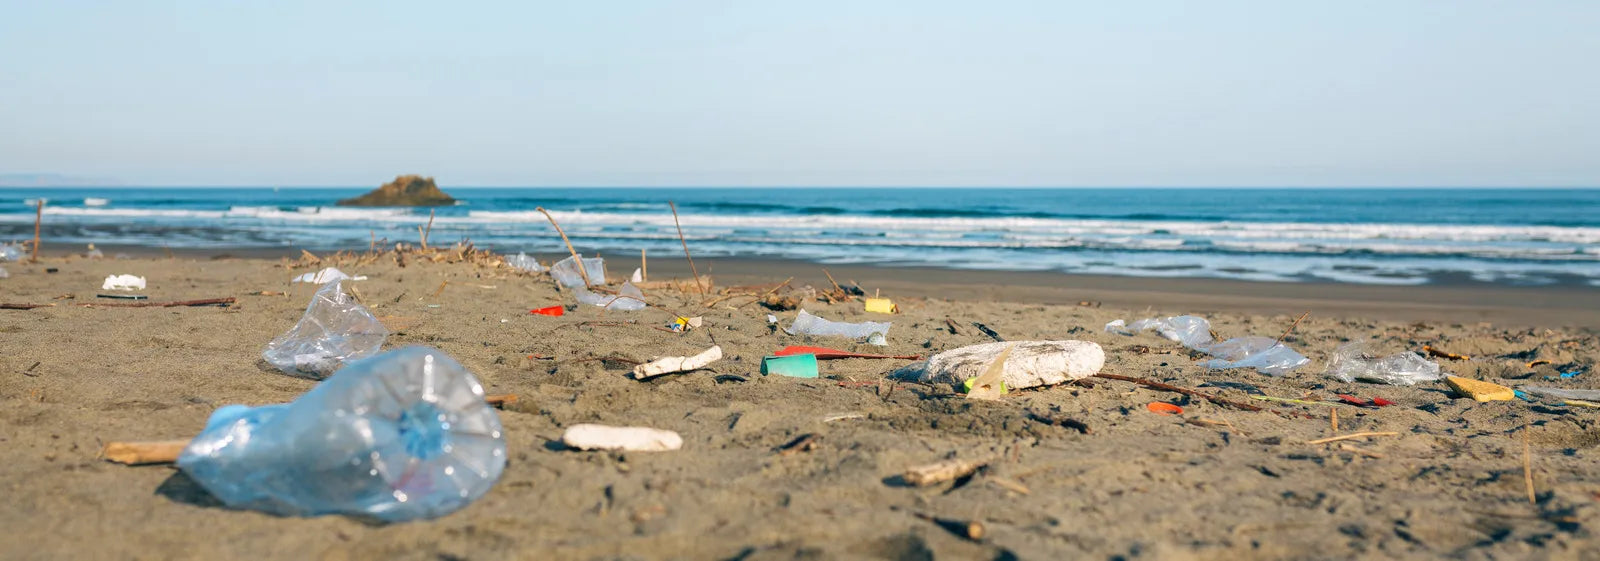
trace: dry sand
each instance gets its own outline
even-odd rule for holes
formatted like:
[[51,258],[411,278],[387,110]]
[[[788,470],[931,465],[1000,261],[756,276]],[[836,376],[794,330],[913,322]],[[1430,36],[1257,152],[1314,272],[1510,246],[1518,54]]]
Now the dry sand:
[[[212,410],[226,403],[263,404],[292,400],[315,383],[275,372],[259,358],[263,345],[298,320],[313,287],[286,284],[294,272],[268,260],[143,259],[111,261],[53,258],[39,265],[6,264],[0,302],[51,302],[56,307],[0,311],[0,475],[8,505],[0,510],[0,556],[9,559],[976,559],[1595,558],[1597,410],[1516,402],[1479,403],[1454,397],[1442,384],[1402,387],[1341,383],[1320,374],[1328,354],[1344,340],[1369,340],[1384,352],[1435,346],[1483,359],[1443,363],[1448,372],[1505,383],[1597,387],[1595,372],[1546,383],[1559,369],[1590,368],[1600,357],[1593,289],[1423,288],[1406,292],[1325,285],[1229,285],[1221,282],[1061,279],[1059,284],[1013,276],[896,269],[833,269],[897,300],[903,313],[891,318],[862,312],[859,304],[804,304],[830,320],[894,320],[887,348],[772,333],[759,307],[701,309],[696,296],[661,290],[651,294],[663,306],[706,318],[705,328],[681,335],[651,329],[671,319],[663,310],[608,314],[586,306],[559,318],[529,315],[530,308],[573,302],[546,279],[472,265],[382,262],[350,271],[372,277],[355,285],[374,313],[398,328],[388,345],[435,345],[472,369],[490,392],[521,396],[501,414],[511,453],[505,476],[485,498],[460,512],[432,521],[378,527],[345,517],[285,518],[225,509],[173,468],[116,466],[96,458],[105,441],[178,439],[196,434]],[[1106,347],[1108,374],[1143,377],[1191,388],[1208,381],[1246,381],[1277,397],[1383,396],[1398,405],[1379,409],[1339,408],[1339,433],[1392,430],[1400,435],[1314,446],[1305,441],[1331,436],[1329,406],[1266,405],[1272,411],[1248,412],[1109,380],[1019,392],[998,403],[970,402],[947,388],[904,383],[886,393],[875,383],[906,360],[825,361],[822,380],[764,377],[757,373],[761,356],[790,343],[920,355],[990,340],[969,325],[981,321],[1010,340],[1080,338]],[[1314,362],[1279,380],[1248,371],[1207,371],[1175,343],[1147,334],[1130,338],[1101,332],[1110,319],[1206,311],[1219,335],[1280,335],[1304,309],[1317,310],[1285,340]],[[659,453],[572,452],[553,444],[564,427],[581,422],[654,426],[683,434],[682,451]],[[234,308],[86,309],[109,273],[146,275],[153,301],[238,296]],[[626,363],[582,360],[609,356],[638,361],[701,351],[715,340],[729,355],[710,371],[631,381]],[[946,458],[1000,458],[964,484],[906,488],[897,477],[908,468]],[[815,266],[707,263],[723,286],[747,278],[826,286]],[[966,541],[918,515],[981,522],[987,533],[980,542]],[[1531,443],[1536,504],[1529,505],[1522,468],[1524,434]],[[773,449],[809,432],[821,436],[814,450],[784,455]],[[1182,416],[1156,416],[1145,407],[1158,400],[1183,406]],[[651,266],[658,278],[682,268],[664,260]],[[1040,419],[1080,421],[1089,434]],[[1208,389],[1233,400],[1250,401],[1242,391]],[[584,321],[633,321],[638,324],[584,326]],[[265,289],[290,296],[249,296]]]

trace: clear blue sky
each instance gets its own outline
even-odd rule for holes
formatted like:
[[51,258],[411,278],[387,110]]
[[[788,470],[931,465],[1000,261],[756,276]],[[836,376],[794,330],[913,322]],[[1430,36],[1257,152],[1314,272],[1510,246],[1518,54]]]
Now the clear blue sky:
[[435,175],[446,185],[1600,185],[1600,1],[1506,1],[836,2],[658,1],[454,3],[366,1],[180,2],[0,0],[0,173],[52,172],[142,184],[277,185],[374,185],[404,171]]

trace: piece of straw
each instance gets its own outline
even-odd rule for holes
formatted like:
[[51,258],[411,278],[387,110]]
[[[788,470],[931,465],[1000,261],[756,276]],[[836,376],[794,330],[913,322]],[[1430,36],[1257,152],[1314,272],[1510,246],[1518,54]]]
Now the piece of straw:
[[668,201],[673,214],[676,228],[687,259],[691,267],[691,270],[695,277],[697,287],[702,295],[706,294],[706,289],[701,282],[700,276],[690,254],[679,220],[679,216],[674,202]]

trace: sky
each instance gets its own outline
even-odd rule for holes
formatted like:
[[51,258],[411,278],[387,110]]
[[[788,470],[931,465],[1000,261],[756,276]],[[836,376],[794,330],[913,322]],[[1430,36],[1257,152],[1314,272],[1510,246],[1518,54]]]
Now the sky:
[[375,185],[403,172],[434,175],[442,186],[1450,186],[1600,186],[1600,1],[1170,1],[1084,2],[806,1],[410,2],[406,1],[108,2],[0,0],[0,173],[56,173],[143,185]]

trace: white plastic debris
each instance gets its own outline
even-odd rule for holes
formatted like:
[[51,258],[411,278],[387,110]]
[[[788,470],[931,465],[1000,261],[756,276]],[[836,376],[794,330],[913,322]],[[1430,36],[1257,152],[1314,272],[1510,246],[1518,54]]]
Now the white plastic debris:
[[670,373],[685,372],[700,369],[713,362],[722,358],[723,354],[720,346],[712,346],[712,347],[696,355],[688,357],[678,356],[669,356],[636,366],[633,372],[633,378],[641,380]]
[[18,246],[10,244],[0,244],[0,262],[7,261],[20,261],[22,253]]
[[544,272],[547,269],[540,265],[537,259],[527,255],[523,252],[519,252],[516,256],[506,256],[506,262],[508,266],[518,269],[534,273]]
[[124,274],[125,275],[109,275],[102,284],[102,290],[124,290],[128,291],[143,290],[146,288],[146,280],[142,277]]
[[594,424],[578,424],[567,428],[562,437],[562,443],[571,448],[582,450],[666,451],[678,450],[682,445],[682,438],[677,432],[643,427],[617,427]]
[[363,306],[343,291],[339,280],[324,285],[315,293],[303,316],[295,326],[269,343],[263,353],[263,359],[286,373],[320,379],[328,377],[346,363],[377,354],[389,331]]
[[618,289],[618,295],[612,295],[596,293],[581,286],[581,280],[580,285],[573,288],[580,303],[603,307],[611,311],[637,311],[647,307],[644,295],[639,289],[630,283],[626,282]]
[[104,258],[103,252],[92,244],[88,244],[86,254],[85,252],[85,257],[89,259],[100,259]]
[[1329,360],[1325,374],[1345,382],[1365,381],[1397,385],[1413,385],[1419,382],[1438,380],[1442,378],[1439,365],[1412,350],[1380,358],[1370,357],[1365,353],[1366,345],[1358,341],[1340,346]]
[[0,278],[9,278],[9,273],[2,267],[0,267]]
[[642,273],[642,269],[636,268],[632,275],[630,280],[634,283],[642,283],[644,282]]
[[775,324],[779,321],[776,316],[772,314],[768,314],[767,319],[769,324]]
[[1075,340],[1056,341],[1034,341],[996,342],[962,347],[934,355],[927,361],[906,366],[897,377],[907,377],[925,383],[945,383],[960,387],[966,380],[980,376],[991,363],[1009,346],[1012,350],[1004,365],[1003,380],[1008,390],[1058,384],[1088,377],[1098,373],[1104,365],[1105,353],[1097,343]]
[[886,336],[893,322],[871,322],[849,323],[830,321],[811,314],[801,308],[796,318],[786,332],[792,335],[839,336],[864,341],[870,344],[882,346],[887,345]]
[[1280,376],[1309,362],[1307,358],[1272,338],[1260,337],[1240,337],[1217,343],[1210,334],[1210,323],[1203,318],[1192,316],[1175,316],[1166,318],[1152,318],[1140,320],[1128,325],[1121,320],[1112,321],[1105,326],[1105,331],[1130,336],[1142,331],[1152,329],[1165,338],[1178,342],[1191,349],[1213,355],[1214,359],[1199,363],[1204,367],[1214,369],[1253,368],[1264,374]]
[[552,265],[549,269],[550,274],[560,286],[571,287],[585,287],[583,274],[587,274],[590,285],[602,285],[606,283],[603,258],[582,258],[583,273],[579,271],[578,263],[571,256]]
[[354,277],[350,276],[336,268],[329,267],[314,273],[306,273],[291,280],[294,283],[304,283],[325,284],[338,281],[349,280],[359,281],[368,279],[366,276],[358,276]]

